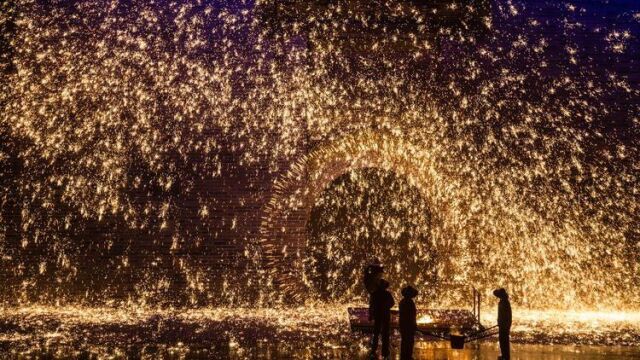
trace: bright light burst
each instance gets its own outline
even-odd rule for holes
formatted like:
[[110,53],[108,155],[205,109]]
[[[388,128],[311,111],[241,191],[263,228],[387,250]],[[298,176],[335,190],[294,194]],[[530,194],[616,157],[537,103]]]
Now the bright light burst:
[[[434,23],[432,14],[409,2],[381,1],[369,6],[348,6],[339,1],[325,7],[300,4],[281,18],[268,17],[277,1],[240,2],[88,1],[46,3],[26,0],[3,4],[0,19],[7,50],[2,56],[1,137],[0,247],[3,276],[10,280],[1,295],[24,303],[57,300],[75,302],[121,299],[146,302],[172,302],[171,294],[183,294],[186,304],[242,302],[260,285],[244,272],[253,268],[261,276],[260,212],[269,200],[271,185],[305,154],[351,135],[370,131],[392,135],[414,145],[394,150],[396,157],[414,158],[415,168],[406,185],[431,189],[426,200],[438,222],[425,225],[394,218],[389,226],[430,235],[435,243],[455,246],[451,277],[486,290],[499,285],[509,287],[517,304],[537,307],[590,306],[638,308],[639,294],[639,169],[640,92],[627,67],[637,67],[637,13],[628,15],[627,23],[593,27],[582,18],[590,13],[574,4],[551,5],[555,18],[528,8],[518,1],[497,1],[489,12],[453,4],[440,12],[464,10],[472,14],[460,24]],[[352,206],[357,198],[333,198],[336,208]],[[401,199],[388,199],[395,206],[413,209]],[[258,300],[268,298],[270,289],[263,288]]]

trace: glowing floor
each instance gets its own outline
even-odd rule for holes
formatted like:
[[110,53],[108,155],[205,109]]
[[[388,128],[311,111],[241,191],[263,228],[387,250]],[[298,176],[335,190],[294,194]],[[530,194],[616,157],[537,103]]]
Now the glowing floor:
[[[121,309],[69,307],[43,307],[9,308],[0,310],[0,357],[17,358],[42,355],[52,358],[168,358],[172,359],[211,358],[240,358],[363,359],[367,357],[367,337],[350,331],[346,314],[346,305],[326,305],[292,309],[234,309],[222,308],[187,310],[152,310],[136,308]],[[515,323],[513,328],[514,358],[527,359],[569,359],[640,358],[640,313],[527,311],[515,309]],[[498,352],[495,338],[483,342],[468,344],[464,350],[450,350],[446,342],[418,341],[416,359],[496,359]],[[489,326],[494,315],[488,312],[482,321]],[[396,338],[394,348],[399,345]]]

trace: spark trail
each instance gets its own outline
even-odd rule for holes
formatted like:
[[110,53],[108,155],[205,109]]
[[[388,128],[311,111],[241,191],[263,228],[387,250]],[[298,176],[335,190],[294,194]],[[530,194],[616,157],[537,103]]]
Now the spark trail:
[[[8,281],[1,297],[18,303],[99,301],[172,302],[172,294],[180,293],[185,304],[243,302],[256,283],[235,276],[234,260],[213,266],[206,259],[221,252],[217,242],[237,247],[242,262],[260,273],[260,240],[254,232],[241,232],[238,227],[261,216],[229,212],[218,185],[241,174],[271,184],[296,160],[316,147],[365,131],[394,134],[421,149],[419,169],[429,169],[431,184],[419,184],[424,178],[409,179],[406,186],[430,186],[429,211],[440,220],[427,226],[418,222],[398,223],[396,231],[429,234],[434,244],[454,243],[455,278],[488,290],[497,283],[510,288],[517,303],[534,307],[638,307],[639,169],[640,89],[631,69],[638,69],[638,12],[626,12],[614,21],[602,21],[597,8],[564,3],[497,1],[488,13],[466,7],[478,24],[436,25],[430,15],[411,2],[380,1],[372,8],[336,2],[326,7],[299,5],[285,20],[266,16],[276,2],[234,2],[94,1],[21,2],[3,3],[0,18],[4,42],[0,126],[1,193],[0,246],[2,274]],[[248,185],[238,204],[254,204],[266,195]],[[359,200],[337,195],[323,203],[347,209]],[[420,204],[391,199],[408,214]],[[442,12],[463,8],[454,2]],[[385,223],[382,213],[374,223]]]

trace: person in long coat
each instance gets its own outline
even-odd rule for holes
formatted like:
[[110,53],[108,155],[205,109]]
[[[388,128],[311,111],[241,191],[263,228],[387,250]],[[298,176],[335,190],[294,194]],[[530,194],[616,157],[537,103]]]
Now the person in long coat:
[[418,295],[418,290],[411,286],[406,286],[402,291],[403,298],[399,304],[399,325],[401,337],[401,351],[400,360],[413,360],[412,356],[413,352],[415,331],[417,330],[417,324],[416,320],[417,312],[413,298]]
[[378,259],[374,259],[374,261],[366,267],[364,271],[363,282],[367,292],[369,295],[369,310],[368,314],[369,318],[369,322],[373,320],[373,316],[372,295],[376,291],[378,287],[383,274],[384,270],[383,266]]
[[499,331],[499,342],[501,353],[500,359],[505,360],[510,360],[510,331],[512,323],[512,312],[508,294],[504,288],[501,288],[494,290],[493,294],[500,299],[498,306],[498,319],[497,319]]
[[387,290],[390,283],[383,279],[381,279],[377,290],[373,293],[372,298],[374,321],[374,334],[372,342],[372,347],[371,356],[376,354],[378,343],[378,337],[381,336],[382,348],[382,355],[386,360],[390,353],[389,343],[390,339],[391,308],[393,307],[395,303],[392,294]]

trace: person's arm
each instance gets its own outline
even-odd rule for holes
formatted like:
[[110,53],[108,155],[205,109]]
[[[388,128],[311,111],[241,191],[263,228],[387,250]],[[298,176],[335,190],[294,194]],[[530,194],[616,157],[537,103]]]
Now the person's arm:
[[498,306],[498,319],[497,319],[499,327],[506,327],[504,328],[510,327],[511,320],[510,307],[508,303],[501,301]]
[[412,302],[411,311],[412,311],[411,318],[412,324],[415,330],[416,327],[417,329],[417,310],[415,305],[416,304]]
[[371,294],[369,298],[369,310],[368,312],[369,316],[369,320],[372,321],[374,320],[376,311],[376,299],[375,294]]

